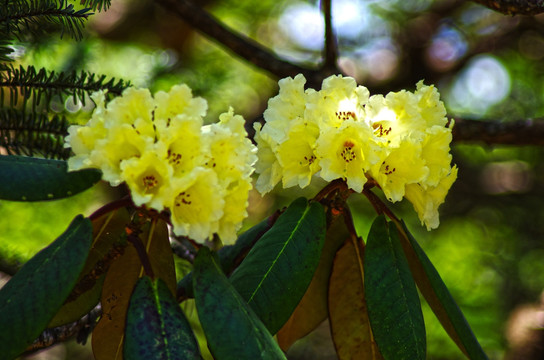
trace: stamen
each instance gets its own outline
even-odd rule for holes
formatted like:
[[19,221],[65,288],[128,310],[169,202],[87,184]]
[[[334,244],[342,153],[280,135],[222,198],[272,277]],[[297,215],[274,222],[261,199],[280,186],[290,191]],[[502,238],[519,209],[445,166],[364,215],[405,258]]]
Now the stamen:
[[181,163],[182,158],[182,154],[175,153],[170,150],[168,150],[167,154],[167,158],[171,164],[176,165],[180,165]]
[[147,175],[142,178],[142,181],[145,192],[149,192],[153,190],[158,184],[159,182],[155,177],[154,175]]
[[177,207],[181,206],[182,204],[187,205],[189,205],[193,203],[189,199],[191,195],[192,194],[184,193],[186,192],[182,192],[175,198],[174,205]]
[[356,120],[356,115],[354,112],[350,111],[338,111],[340,112],[335,112],[336,117],[340,120],[344,121],[350,119]]
[[340,155],[341,155],[345,162],[349,163],[354,160],[356,159],[356,154],[353,149],[356,146],[351,141],[347,141],[344,143],[344,147]]

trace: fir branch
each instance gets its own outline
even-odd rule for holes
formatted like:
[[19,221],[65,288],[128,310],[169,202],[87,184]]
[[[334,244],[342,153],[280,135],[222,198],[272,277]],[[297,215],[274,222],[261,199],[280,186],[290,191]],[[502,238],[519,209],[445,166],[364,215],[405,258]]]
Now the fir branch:
[[53,97],[72,96],[75,104],[79,101],[85,104],[86,95],[99,90],[107,90],[109,95],[120,95],[124,89],[130,86],[129,82],[126,83],[122,80],[117,81],[113,78],[106,82],[106,75],[96,76],[95,74],[84,72],[78,74],[74,71],[69,73],[63,72],[56,73],[47,71],[43,68],[37,71],[32,65],[25,69],[21,65],[18,69],[12,66],[10,66],[0,74],[0,104],[4,103],[5,92],[9,90],[9,100],[12,107],[17,104],[20,96],[22,97],[25,104],[31,98],[33,106],[39,105],[43,97],[47,106]]
[[64,138],[67,134],[67,129],[69,124],[65,118],[57,115],[50,119],[47,114],[27,113],[13,109],[0,109],[0,147],[4,147],[9,154],[32,156],[39,155],[46,158],[63,159],[67,159],[70,155],[70,149],[64,147]]
[[56,0],[12,0],[0,8],[0,27],[9,35],[21,39],[21,35],[24,30],[32,32],[37,32],[42,31],[43,24],[50,23],[61,26],[61,36],[66,32],[76,39],[81,39],[84,22],[92,13],[90,8],[86,8],[76,11],[73,5],[61,0],[58,4]]
[[99,10],[97,11],[102,11],[102,10],[106,11],[111,5],[111,0],[80,0],[80,4],[86,7],[90,8],[94,11]]

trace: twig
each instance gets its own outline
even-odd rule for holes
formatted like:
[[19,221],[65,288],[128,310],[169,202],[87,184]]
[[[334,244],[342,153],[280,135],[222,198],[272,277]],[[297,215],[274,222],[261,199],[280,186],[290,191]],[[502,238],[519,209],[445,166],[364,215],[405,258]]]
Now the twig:
[[497,11],[502,13],[506,15],[536,15],[544,12],[544,1],[526,0],[472,0],[478,3],[489,8]]
[[131,197],[128,195],[120,199],[115,200],[103,206],[97,210],[92,214],[89,217],[90,220],[93,221],[106,214],[110,212],[121,208],[124,207],[134,206]]
[[323,71],[331,74],[335,74],[340,72],[337,65],[338,52],[337,43],[332,24],[332,13],[331,0],[322,0],[322,9],[324,17],[325,27],[325,45],[324,56]]
[[85,344],[88,336],[92,331],[96,324],[96,320],[102,315],[102,309],[100,304],[79,320],[75,322],[61,326],[44,330],[40,336],[26,349],[24,355],[28,355],[37,351],[68,340],[76,335],[79,343]]
[[[141,227],[146,220],[148,219],[147,215],[140,212],[135,213],[131,224],[126,227],[127,241],[131,243],[134,247],[137,252],[146,275],[154,279],[154,273],[145,247],[142,241],[139,236],[142,232]],[[150,220],[153,222],[159,221],[155,219]],[[155,225],[152,222],[151,226]]]
[[179,257],[190,262],[192,264],[196,256],[197,250],[187,238],[180,236],[173,235],[172,238],[175,240],[170,243],[174,254]]
[[504,122],[493,120],[475,120],[455,118],[455,124],[453,128],[453,139],[455,142],[484,143],[490,145],[544,145],[544,118],[509,121]]
[[279,78],[283,78],[289,76],[293,77],[300,73],[304,74],[307,80],[309,85],[320,84],[323,78],[317,70],[313,69],[309,69],[283,60],[274,55],[270,50],[248,37],[231,29],[190,0],[157,0],[165,9],[176,14],[182,19],[196,29],[215,40],[241,57],[249,62]]
[[392,220],[396,222],[400,221],[392,211],[386,206],[381,199],[368,188],[364,187],[362,192],[368,199],[378,214],[379,215],[385,214],[387,216]]

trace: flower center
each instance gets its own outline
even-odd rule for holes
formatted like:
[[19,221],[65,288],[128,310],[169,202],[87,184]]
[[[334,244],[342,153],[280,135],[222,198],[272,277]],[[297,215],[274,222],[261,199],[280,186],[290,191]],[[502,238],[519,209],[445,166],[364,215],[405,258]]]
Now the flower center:
[[379,137],[388,136],[392,129],[391,127],[386,128],[381,124],[375,123],[371,126],[373,126],[375,135]]
[[171,164],[176,165],[180,165],[182,158],[182,154],[179,154],[174,152],[170,150],[168,150],[167,154],[167,158]]
[[182,204],[187,205],[193,204],[191,203],[193,202],[189,199],[191,196],[191,194],[185,192],[181,192],[176,198],[174,202],[174,205],[177,207],[181,206]]
[[159,182],[154,175],[147,175],[142,178],[143,187],[144,187],[146,193],[150,192],[157,186]]
[[338,119],[344,121],[350,119],[356,120],[356,116],[355,112],[351,111],[339,111],[335,112],[335,114]]
[[350,141],[346,141],[345,143],[344,141],[344,147],[341,153],[341,155],[345,162],[348,163],[356,159],[356,154],[354,150],[353,149],[356,145]]
[[385,175],[389,175],[393,174],[396,170],[396,168],[390,168],[390,166],[386,164],[385,163],[385,161],[382,165],[382,166],[385,165],[385,167],[384,166],[383,171]]
[[312,156],[304,156],[304,159],[307,163],[307,165],[311,165],[316,160],[316,156],[314,155],[310,155]]

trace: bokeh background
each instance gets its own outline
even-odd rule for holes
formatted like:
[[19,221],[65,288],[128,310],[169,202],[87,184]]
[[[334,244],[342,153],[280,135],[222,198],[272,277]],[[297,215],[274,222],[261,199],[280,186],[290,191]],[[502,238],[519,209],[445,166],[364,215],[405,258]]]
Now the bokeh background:
[[[333,26],[338,39],[339,65],[342,71],[370,89],[371,94],[414,88],[417,81],[422,79],[438,88],[451,117],[503,122],[540,117],[544,115],[544,17],[505,16],[469,1],[432,0],[332,0]],[[533,341],[544,324],[540,299],[544,284],[544,155],[543,148],[532,146],[496,146],[479,143],[455,143],[452,148],[454,162],[459,166],[459,176],[441,210],[441,225],[437,230],[426,232],[408,203],[392,204],[394,211],[404,218],[445,281],[491,359],[532,359],[530,352],[544,346]],[[269,98],[277,94],[277,79],[233,55],[211,40],[200,35],[165,8],[147,0],[112,0],[111,9],[91,15],[82,41],[77,42],[66,36],[45,37],[33,45],[23,42],[15,45],[16,63],[55,70],[85,70],[131,81],[134,86],[166,91],[174,84],[187,83],[196,95],[205,97],[210,105],[206,121],[213,122],[230,106],[250,121],[261,117]],[[247,35],[273,50],[279,57],[308,66],[320,64],[324,42],[324,24],[318,1],[287,0],[201,0],[196,2],[232,28]],[[118,194],[104,183],[67,200],[31,204],[0,202],[0,258],[8,264],[22,263],[58,236],[77,213],[88,214]],[[301,194],[311,197],[319,191],[322,182],[306,189],[278,189],[263,198],[254,192],[251,196],[249,226]],[[429,359],[458,359],[464,358],[442,329],[430,310],[425,306]],[[290,352],[291,359],[335,359],[325,326]],[[69,343],[34,356],[35,359],[92,359],[88,347]],[[364,197],[353,195],[350,202],[359,234],[365,237],[375,214]],[[74,122],[85,122],[92,109],[92,102],[76,103],[70,99],[53,104],[55,111],[68,114]]]

